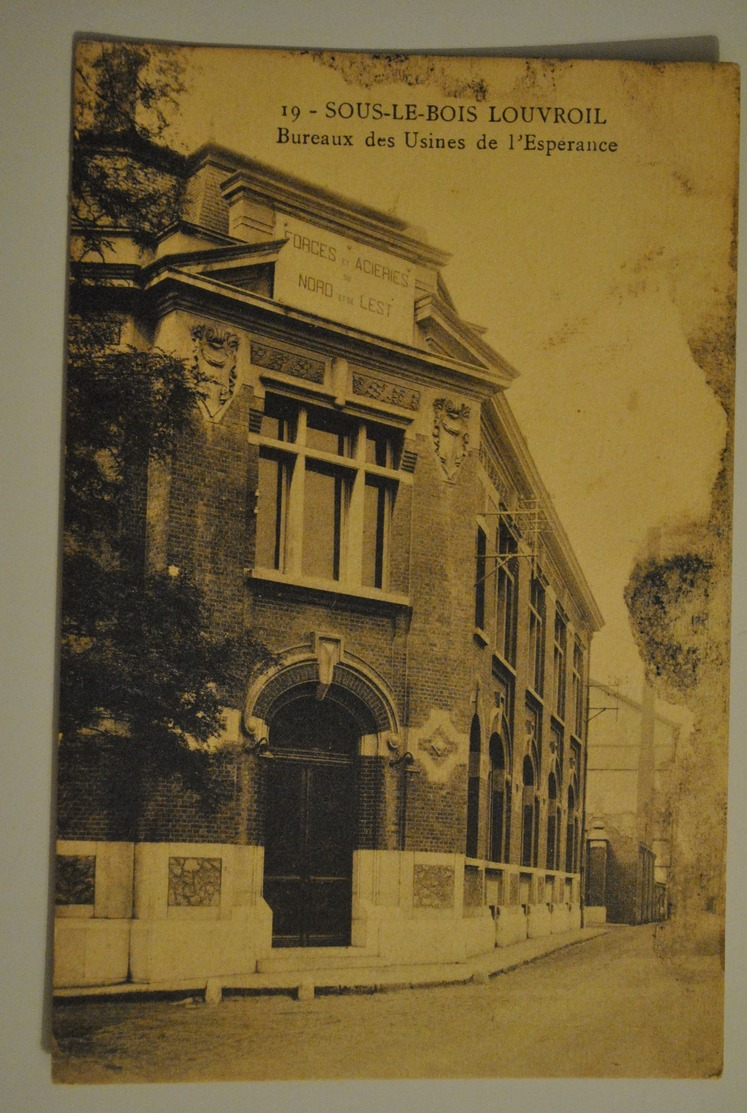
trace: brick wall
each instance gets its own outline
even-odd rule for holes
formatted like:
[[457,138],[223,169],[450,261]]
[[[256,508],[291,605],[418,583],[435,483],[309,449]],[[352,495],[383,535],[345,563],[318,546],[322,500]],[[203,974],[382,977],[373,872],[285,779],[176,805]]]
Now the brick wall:
[[242,811],[240,773],[243,757],[235,753],[218,754],[205,765],[199,792],[182,775],[155,775],[141,753],[123,743],[110,745],[65,745],[60,754],[58,776],[57,832],[59,839],[100,841],[199,842],[242,843],[264,828],[262,818],[257,819],[255,803],[252,811]]
[[244,828],[239,813],[241,801],[239,773],[240,761],[234,752],[215,755],[206,767],[200,789],[190,787],[184,776],[178,775],[149,777],[145,788],[137,830],[137,840],[147,842],[204,842],[228,844],[241,844],[244,839]]
[[181,441],[173,456],[168,517],[168,563],[182,569],[203,587],[217,633],[240,638],[244,627],[243,607],[244,569],[247,563],[248,543],[248,449],[246,437],[249,394],[245,391],[239,392],[220,423],[212,423],[200,417],[196,418],[191,435]]
[[129,760],[129,750],[122,744],[75,743],[62,745],[58,755],[57,792],[57,835],[59,839],[102,841],[127,841],[132,839],[134,797],[137,790]]
[[467,790],[467,739],[473,710],[474,674],[473,657],[476,496],[475,457],[468,453],[452,485],[445,480],[428,435],[418,437],[418,457],[413,498],[412,553],[411,577],[413,612],[409,635],[408,662],[407,724],[414,728],[424,725],[432,708],[449,711],[455,729],[466,738],[463,749],[446,782],[430,782],[421,766],[409,778],[407,848],[462,853],[465,845]]

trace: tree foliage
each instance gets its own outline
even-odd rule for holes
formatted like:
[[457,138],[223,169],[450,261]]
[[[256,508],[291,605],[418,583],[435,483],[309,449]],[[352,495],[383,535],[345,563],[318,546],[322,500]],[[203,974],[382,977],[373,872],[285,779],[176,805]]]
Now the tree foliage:
[[124,734],[164,754],[206,740],[220,730],[221,694],[235,683],[235,673],[248,652],[262,653],[262,649],[243,649],[211,635],[210,618],[199,588],[187,578],[147,570],[144,552],[145,502],[148,468],[154,460],[166,460],[179,436],[189,433],[201,388],[180,359],[158,351],[141,352],[117,346],[111,322],[73,320],[69,347],[60,687],[60,727],[64,737],[81,732],[109,732],[113,723]]
[[179,97],[185,90],[183,79],[183,57],[178,47],[133,41],[88,41],[80,44],[76,59],[75,73],[74,138],[78,141],[85,133],[134,135],[146,142],[158,141],[163,136],[179,106]]
[[[202,589],[182,571],[176,576],[150,568],[146,553],[147,485],[154,462],[166,465],[178,440],[189,436],[204,386],[183,360],[156,349],[142,351],[121,343],[120,330],[127,313],[115,287],[96,286],[92,272],[82,282],[74,263],[68,350],[60,684],[60,728],[63,741],[93,739],[119,742],[124,750],[147,750],[148,762],[193,774],[201,751],[193,747],[218,733],[227,693],[236,693],[247,665],[266,656],[264,647],[247,635],[242,643],[217,636]],[[72,228],[83,248],[78,255],[104,254],[112,231],[124,229],[136,243],[145,243],[175,217],[178,181],[173,156],[158,145],[182,89],[179,53],[142,43],[82,44],[78,57],[73,167]]]
[[115,230],[125,229],[141,247],[152,244],[155,237],[177,219],[181,197],[180,156],[159,143],[178,108],[178,96],[184,91],[182,55],[177,48],[130,42],[89,42],[80,44],[76,61],[72,167],[71,172],[71,203],[73,230],[79,241],[79,259],[103,255]]

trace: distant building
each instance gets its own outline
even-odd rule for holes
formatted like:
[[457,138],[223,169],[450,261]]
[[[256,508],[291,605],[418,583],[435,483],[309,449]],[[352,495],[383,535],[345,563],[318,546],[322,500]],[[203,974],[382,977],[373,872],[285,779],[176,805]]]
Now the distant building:
[[387,963],[457,961],[502,944],[580,926],[586,719],[590,642],[603,620],[504,396],[515,373],[456,311],[439,272],[447,257],[400,220],[210,145],[183,162],[184,214],[151,251],[136,248],[125,231],[112,231],[105,257],[73,268],[73,309],[85,314],[93,304],[118,323],[122,342],[174,352],[190,360],[209,386],[193,431],[165,464],[154,462],[145,492],[147,560],[155,568],[188,574],[203,587],[220,632],[239,637],[247,626],[275,652],[276,662],[261,674],[248,661],[241,690],[225,695],[226,731],[213,748],[224,797],[214,810],[175,778],[152,778],[134,834],[117,821],[115,764],[82,745],[61,753],[56,983],[63,986],[125,981],[160,982],[253,972],[279,949],[313,952],[329,946]]
[[641,704],[613,689],[594,682],[590,688],[590,716],[588,741],[587,812],[587,865],[585,895],[587,922],[643,923],[668,917],[672,838],[672,773],[679,732],[678,724],[655,713],[653,691],[647,687]]

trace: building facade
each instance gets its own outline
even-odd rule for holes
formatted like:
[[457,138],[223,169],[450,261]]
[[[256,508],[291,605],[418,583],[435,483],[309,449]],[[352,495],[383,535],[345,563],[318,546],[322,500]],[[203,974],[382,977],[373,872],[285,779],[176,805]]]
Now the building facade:
[[588,749],[587,820],[586,922],[642,923],[668,918],[673,829],[671,782],[680,726],[656,713],[652,688],[646,686],[641,704],[612,688],[593,682],[590,688],[590,712]]
[[133,830],[123,827],[115,804],[116,763],[106,751],[75,743],[60,756],[55,981],[58,986],[207,979],[254,972],[278,951],[333,949],[391,964],[459,961],[498,946],[580,926],[589,650],[602,618],[503,394],[516,374],[457,313],[440,274],[447,258],[404,222],[211,145],[172,170],[185,184],[182,220],[163,231],[154,249],[138,248],[125,231],[112,230],[105,254],[74,267],[84,314],[91,302],[118,324],[120,344],[166,351],[187,359],[206,390],[192,429],[166,461],[152,462],[143,499],[144,547],[149,568],[195,579],[208,601],[216,630],[239,641],[247,631],[273,653],[270,664],[245,663],[243,683],[224,697],[225,731],[209,747],[218,794],[207,799],[175,777],[152,775]]

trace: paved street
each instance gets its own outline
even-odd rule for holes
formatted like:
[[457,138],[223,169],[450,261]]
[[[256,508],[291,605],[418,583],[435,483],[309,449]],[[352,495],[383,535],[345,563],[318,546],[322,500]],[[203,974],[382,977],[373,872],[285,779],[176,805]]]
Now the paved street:
[[325,996],[304,1004],[283,996],[230,998],[215,1006],[161,1002],[89,1002],[60,1004],[55,1010],[55,1029],[60,1051],[54,1065],[57,1082],[153,1082],[206,1080],[275,1079],[537,1077],[707,1077],[719,1074],[722,1036],[722,977],[718,957],[693,955],[674,963],[655,954],[652,926],[612,928],[608,934],[571,947],[480,984],[362,995]]

